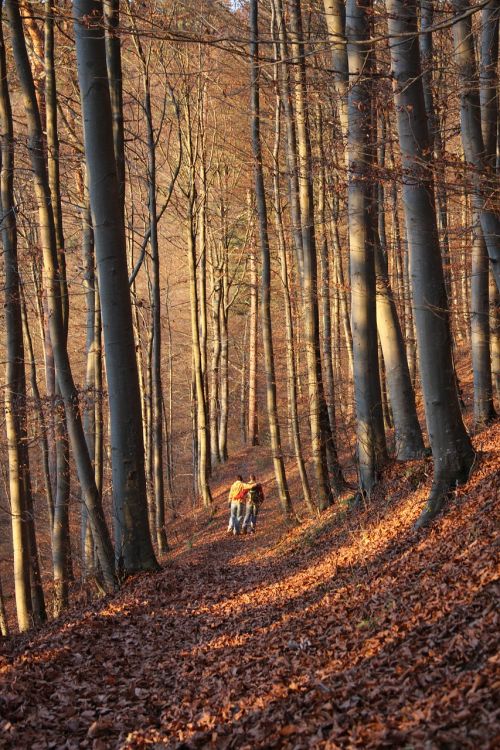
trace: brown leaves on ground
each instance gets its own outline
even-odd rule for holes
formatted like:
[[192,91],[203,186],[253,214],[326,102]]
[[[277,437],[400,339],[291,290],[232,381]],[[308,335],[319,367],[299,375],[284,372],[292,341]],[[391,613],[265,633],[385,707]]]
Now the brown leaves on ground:
[[135,577],[119,595],[92,609],[71,613],[31,637],[5,644],[0,664],[0,746],[41,750],[45,748],[295,748],[493,748],[499,741],[498,687],[498,572],[495,552],[498,524],[500,423],[477,437],[478,464],[468,486],[458,491],[444,516],[428,531],[416,533],[411,528],[422,507],[429,482],[422,463],[391,467],[366,512],[353,514],[342,506],[286,532],[270,497],[265,505],[255,537],[226,537],[226,506],[222,500],[216,518],[179,543],[160,574]]

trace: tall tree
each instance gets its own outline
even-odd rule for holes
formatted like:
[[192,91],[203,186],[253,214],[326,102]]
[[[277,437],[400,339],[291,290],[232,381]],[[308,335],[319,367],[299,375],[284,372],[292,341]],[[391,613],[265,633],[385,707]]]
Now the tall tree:
[[261,300],[260,304],[264,353],[267,405],[274,470],[280,502],[285,516],[290,516],[292,512],[292,505],[286,476],[281,444],[280,427],[278,417],[271,314],[271,269],[267,209],[263,172],[260,127],[259,53],[258,0],[250,0],[250,28],[251,40],[250,47],[251,65],[250,69],[252,148],[254,163],[254,171],[256,202],[259,224],[259,230],[261,249]]
[[[453,24],[454,54],[461,84],[460,94],[461,106],[460,113],[462,140],[466,161],[471,166],[472,198],[473,206],[479,217],[481,227],[498,288],[500,289],[500,213],[495,201],[495,194],[497,187],[497,176],[492,167],[491,159],[485,147],[481,125],[481,112],[478,74],[471,17],[467,12],[470,6],[469,0],[453,0],[452,5],[456,15]],[[487,22],[495,24],[494,13]]]
[[354,378],[357,424],[357,451],[360,489],[369,493],[377,480],[377,471],[386,457],[386,450],[379,376],[376,326],[374,194],[372,173],[374,164],[373,153],[373,88],[372,84],[373,54],[370,36],[372,1],[368,0],[348,0],[346,14],[346,31],[349,71],[352,80],[348,98],[348,127],[349,189],[348,200],[351,286],[351,311],[354,364]]
[[30,553],[28,539],[28,511],[23,466],[22,443],[26,441],[26,400],[22,325],[20,299],[20,284],[17,255],[17,241],[16,216],[13,191],[14,163],[14,145],[12,113],[7,78],[6,56],[3,34],[2,10],[0,7],[0,114],[1,142],[0,201],[2,240],[5,269],[5,286],[6,378],[5,405],[12,535],[13,539],[15,597],[18,625],[21,632],[29,629],[32,624],[33,611],[30,584]]
[[317,500],[319,508],[323,509],[333,502],[333,490],[338,491],[344,487],[344,480],[338,458],[335,442],[330,423],[324,388],[321,355],[318,297],[318,269],[314,214],[314,195],[309,113],[305,61],[305,51],[300,0],[291,0],[289,8],[291,49],[293,58],[294,97],[296,124],[298,177],[303,259],[302,297],[304,308],[303,312],[309,400],[312,454],[317,488]]
[[409,249],[409,259],[413,306],[417,332],[420,370],[428,432],[434,460],[434,479],[428,502],[418,521],[419,526],[429,523],[441,509],[447,493],[456,484],[467,480],[474,461],[474,452],[462,419],[452,361],[448,306],[438,237],[428,128],[423,91],[417,29],[417,11],[416,0],[388,0],[391,61],[395,83],[395,99],[399,140],[403,169],[403,200]]
[[121,207],[120,189],[113,144],[113,122],[107,74],[105,46],[102,31],[104,23],[102,1],[82,0],[73,4],[78,73],[84,128],[85,157],[87,166],[104,337],[111,427],[111,444],[115,534],[115,555],[119,566],[127,573],[157,568],[148,525],[141,406],[127,268],[124,225]]
[[60,280],[56,244],[55,226],[44,154],[41,120],[18,4],[15,0],[7,0],[6,7],[9,20],[15,64],[21,88],[28,125],[29,147],[39,219],[48,312],[48,323],[58,382],[64,402],[70,439],[82,489],[82,496],[88,510],[100,563],[106,587],[111,590],[115,587],[112,546],[103,512],[101,501],[96,486],[91,462],[85,440],[78,403],[78,396],[73,379],[66,344],[65,328],[60,296]]

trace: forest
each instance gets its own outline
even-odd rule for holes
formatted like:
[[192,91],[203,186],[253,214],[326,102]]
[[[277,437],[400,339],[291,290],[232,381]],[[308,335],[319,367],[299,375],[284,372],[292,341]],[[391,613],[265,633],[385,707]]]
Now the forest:
[[[3,408],[0,412],[0,748],[373,748],[494,748],[498,739],[498,513],[500,494],[500,153],[499,0],[43,0],[4,0],[0,5],[0,234],[3,305],[0,314]],[[237,477],[248,486],[237,495]]]

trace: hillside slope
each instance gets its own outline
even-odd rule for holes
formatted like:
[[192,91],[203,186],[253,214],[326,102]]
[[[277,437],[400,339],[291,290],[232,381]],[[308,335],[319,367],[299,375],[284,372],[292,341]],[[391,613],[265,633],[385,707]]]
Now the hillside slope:
[[226,509],[222,494],[214,521],[198,516],[174,536],[175,548],[159,574],[131,579],[119,594],[85,610],[75,610],[37,633],[2,644],[0,663],[0,747],[5,748],[206,748],[494,748],[500,740],[500,719],[494,699],[500,685],[498,666],[498,538],[500,422],[476,436],[477,465],[468,487],[460,489],[444,515],[430,531],[412,532],[430,481],[423,463],[390,467],[367,510],[354,514],[342,506],[292,529],[285,529],[271,497],[266,502],[256,536],[234,538],[226,535]]

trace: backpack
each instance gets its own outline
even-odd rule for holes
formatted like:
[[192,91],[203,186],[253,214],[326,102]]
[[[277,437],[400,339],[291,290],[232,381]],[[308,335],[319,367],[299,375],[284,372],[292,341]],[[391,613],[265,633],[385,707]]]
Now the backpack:
[[263,499],[263,495],[261,485],[257,484],[256,486],[248,490],[248,497],[251,502],[257,505],[261,503]]

